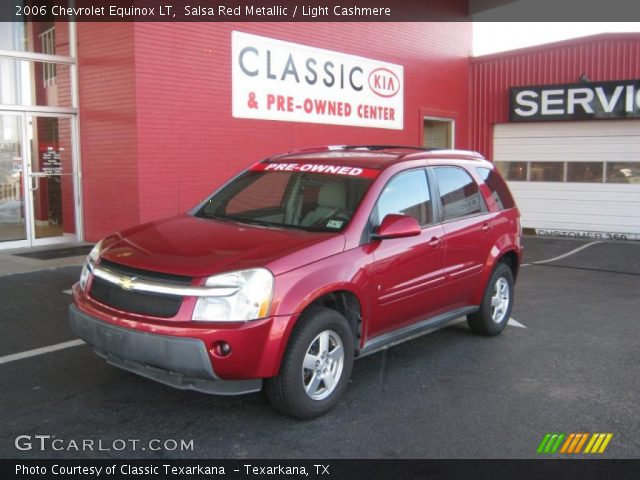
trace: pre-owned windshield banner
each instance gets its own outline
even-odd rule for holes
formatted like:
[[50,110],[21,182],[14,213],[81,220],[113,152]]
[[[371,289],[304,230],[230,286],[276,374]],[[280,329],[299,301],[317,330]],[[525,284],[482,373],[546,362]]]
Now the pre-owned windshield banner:
[[256,163],[249,170],[256,171],[279,172],[297,172],[318,173],[338,175],[354,177],[369,178],[376,178],[380,172],[375,169],[363,168],[350,166],[312,163]]

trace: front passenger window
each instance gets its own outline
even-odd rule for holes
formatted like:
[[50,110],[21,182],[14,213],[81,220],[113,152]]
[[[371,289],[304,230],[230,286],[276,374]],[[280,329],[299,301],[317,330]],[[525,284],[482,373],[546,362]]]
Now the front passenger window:
[[385,187],[379,198],[375,211],[377,217],[374,223],[378,225],[387,214],[401,214],[414,217],[420,225],[425,225],[433,222],[431,201],[427,181],[425,170],[419,169],[401,173],[391,179]]

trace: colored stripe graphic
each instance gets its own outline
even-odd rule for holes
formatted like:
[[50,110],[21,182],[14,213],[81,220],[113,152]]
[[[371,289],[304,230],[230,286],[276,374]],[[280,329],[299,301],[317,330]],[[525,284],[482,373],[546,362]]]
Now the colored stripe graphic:
[[537,453],[554,454],[558,449],[562,441],[565,437],[565,433],[547,433],[542,440],[537,449]]
[[570,445],[566,445],[567,449],[563,447],[563,451],[560,453],[576,454],[580,453],[583,446],[589,435],[589,433],[574,433],[570,435],[574,436]]
[[537,449],[537,453],[543,453],[546,446],[548,442],[552,435],[553,434],[547,433],[543,438]]
[[[573,433],[567,434],[555,432],[550,432],[544,436],[537,449],[537,454],[553,454],[557,453],[566,454],[578,454],[582,453],[589,454],[601,454],[605,451],[613,436],[613,433]],[[582,450],[586,442],[586,448]]]
[[589,435],[589,433],[581,433],[582,437],[577,445],[575,451],[573,452],[577,454],[580,453]]
[[559,448],[562,441],[565,437],[565,434],[561,434],[563,433],[559,434],[558,435],[557,439],[551,448],[550,452],[551,454],[555,454],[558,449]]
[[600,454],[604,453],[604,452],[607,447],[613,436],[613,434],[612,433],[608,433],[607,432],[606,437],[600,448],[598,452],[598,454]]
[[571,433],[567,438],[560,451],[560,453],[567,453],[569,447],[573,441],[576,435],[575,433]]
[[603,454],[613,436],[613,433],[594,433],[589,442],[585,450],[585,453],[598,454]]

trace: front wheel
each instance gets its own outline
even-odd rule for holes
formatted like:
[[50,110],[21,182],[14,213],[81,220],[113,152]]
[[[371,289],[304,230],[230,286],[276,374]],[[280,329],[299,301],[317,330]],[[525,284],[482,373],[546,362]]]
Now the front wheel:
[[346,389],[351,373],[354,354],[354,345],[353,334],[347,320],[337,311],[323,307],[313,307],[302,316],[291,337],[279,375],[266,381],[265,390],[270,401],[279,410],[286,414],[302,419],[316,417],[326,412],[334,406]]
[[467,316],[467,320],[470,328],[473,332],[491,336],[499,335],[505,327],[510,317],[513,305],[514,293],[514,283],[512,271],[506,264],[499,263],[492,274],[487,286],[480,308],[477,312]]

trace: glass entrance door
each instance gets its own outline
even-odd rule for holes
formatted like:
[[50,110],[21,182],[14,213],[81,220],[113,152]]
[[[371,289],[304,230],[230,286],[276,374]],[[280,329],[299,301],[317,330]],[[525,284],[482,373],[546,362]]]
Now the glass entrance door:
[[29,186],[33,214],[32,223],[34,244],[39,239],[75,240],[76,224],[74,203],[74,169],[72,139],[72,117],[60,116],[27,115],[27,135],[30,147]]
[[4,113],[0,112],[0,245],[10,243],[16,246],[26,244],[28,237],[28,225],[25,198],[25,180],[24,176],[26,161],[24,157],[24,114]]
[[73,115],[0,112],[0,249],[51,244],[77,240],[76,216],[75,169],[73,142]]

